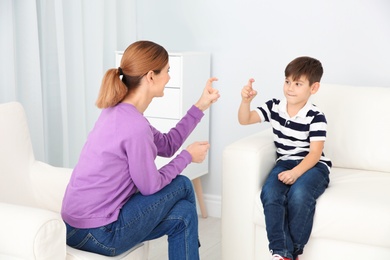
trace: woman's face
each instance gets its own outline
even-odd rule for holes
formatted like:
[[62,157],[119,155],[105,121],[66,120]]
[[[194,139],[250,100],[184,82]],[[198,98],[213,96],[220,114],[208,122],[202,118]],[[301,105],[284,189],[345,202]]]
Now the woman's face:
[[159,74],[154,74],[155,84],[155,97],[162,97],[164,94],[164,89],[166,85],[170,79],[169,70],[169,64],[168,62],[160,72]]

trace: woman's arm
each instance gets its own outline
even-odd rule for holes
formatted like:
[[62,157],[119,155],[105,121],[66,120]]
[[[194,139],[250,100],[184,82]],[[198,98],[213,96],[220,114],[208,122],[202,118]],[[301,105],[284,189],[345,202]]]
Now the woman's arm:
[[182,145],[195,128],[196,126],[204,115],[203,112],[193,105],[187,112],[185,116],[167,133],[162,133],[152,126],[151,127],[154,138],[154,142],[156,146],[157,150],[157,155],[164,157],[172,157]]
[[218,90],[212,87],[212,83],[218,79],[216,78],[210,78],[206,83],[206,85],[198,101],[189,109],[187,113],[178,123],[178,124],[167,133],[163,134],[153,127],[152,128],[155,143],[158,149],[157,154],[163,157],[170,157],[174,155],[195,128],[200,121],[204,114],[202,113],[206,110],[214,103],[219,99],[220,95]]

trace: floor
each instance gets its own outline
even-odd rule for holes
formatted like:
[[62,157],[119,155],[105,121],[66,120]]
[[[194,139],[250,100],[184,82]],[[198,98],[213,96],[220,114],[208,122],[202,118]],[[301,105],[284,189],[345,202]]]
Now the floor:
[[[199,217],[199,233],[201,246],[200,249],[200,258],[203,260],[221,260],[221,222],[220,218],[216,218],[210,217],[205,218]],[[168,247],[167,238],[165,235],[164,237],[151,241],[149,245],[149,260],[168,260]]]

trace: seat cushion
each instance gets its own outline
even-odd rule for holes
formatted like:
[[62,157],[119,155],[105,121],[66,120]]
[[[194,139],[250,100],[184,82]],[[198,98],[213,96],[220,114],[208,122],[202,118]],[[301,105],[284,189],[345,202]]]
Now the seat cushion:
[[[390,247],[390,201],[390,173],[382,172],[371,172],[362,170],[358,170],[338,168],[333,168],[330,176],[331,180],[329,187],[325,192],[318,200],[314,220],[314,224],[311,236],[317,238],[334,239],[344,241],[384,247]],[[255,200],[254,213],[254,222],[258,225],[265,227],[264,217],[262,204],[260,200],[260,194],[258,193]]]

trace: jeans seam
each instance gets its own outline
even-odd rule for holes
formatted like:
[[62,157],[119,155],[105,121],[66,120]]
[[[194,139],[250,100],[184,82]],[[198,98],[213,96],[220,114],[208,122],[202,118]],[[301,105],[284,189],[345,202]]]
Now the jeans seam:
[[169,218],[164,219],[167,220],[178,220],[183,222],[185,226],[185,232],[184,230],[185,238],[185,242],[184,240],[185,246],[185,251],[186,259],[189,259],[189,246],[188,239],[189,235],[188,230],[189,223],[186,220],[186,219],[178,217],[171,217]]

